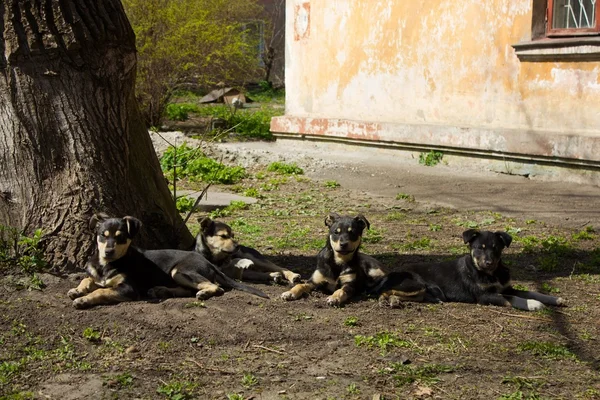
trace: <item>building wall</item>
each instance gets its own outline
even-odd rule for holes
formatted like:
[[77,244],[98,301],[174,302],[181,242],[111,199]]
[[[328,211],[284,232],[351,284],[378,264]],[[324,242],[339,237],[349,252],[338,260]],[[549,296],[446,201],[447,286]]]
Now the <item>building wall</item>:
[[277,133],[299,134],[455,148],[476,152],[589,161],[592,165],[600,161],[600,62],[523,62],[518,59],[512,44],[531,40],[532,16],[532,0],[466,0],[460,1],[430,0],[418,2],[394,0],[287,0],[286,37],[286,116],[273,119],[272,130]]

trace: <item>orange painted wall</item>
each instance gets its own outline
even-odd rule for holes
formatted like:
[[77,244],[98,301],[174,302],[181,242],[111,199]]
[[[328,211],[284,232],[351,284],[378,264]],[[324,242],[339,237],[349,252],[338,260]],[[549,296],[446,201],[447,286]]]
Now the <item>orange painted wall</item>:
[[589,136],[600,136],[600,62],[567,63],[561,62],[520,62],[511,45],[531,38],[531,0],[470,0],[458,1],[436,0],[416,1],[330,0],[287,0],[286,63],[286,115],[406,124],[425,124],[485,129],[508,129]]

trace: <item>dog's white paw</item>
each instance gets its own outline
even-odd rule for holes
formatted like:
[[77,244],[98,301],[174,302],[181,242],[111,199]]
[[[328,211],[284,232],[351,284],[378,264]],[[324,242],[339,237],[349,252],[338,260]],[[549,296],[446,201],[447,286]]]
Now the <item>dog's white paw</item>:
[[249,259],[241,259],[234,265],[238,268],[243,269],[247,269],[253,266],[255,264]]
[[85,297],[79,297],[74,300],[72,304],[77,309],[85,309],[90,307],[91,306],[89,303],[88,299]]
[[285,283],[286,281],[284,275],[280,272],[273,272],[269,274],[275,283],[280,284]]
[[199,300],[206,300],[212,297],[216,296],[220,296],[224,294],[224,289],[220,287],[216,287],[214,288],[210,288],[199,290],[196,294],[196,298]]
[[566,301],[563,298],[559,297],[556,300],[556,305],[559,306],[564,306],[566,305]]
[[80,291],[76,288],[72,288],[74,289],[70,289],[67,293],[68,297],[72,300],[74,300],[82,296],[83,294],[79,292]]
[[544,304],[537,300],[529,299],[527,301],[527,309],[530,311],[536,311],[541,310],[545,308]]
[[283,293],[282,293],[280,297],[284,300],[289,301],[297,300],[298,297],[291,291],[287,291]]
[[286,278],[289,282],[293,284],[300,283],[302,279],[300,274],[294,273],[288,273],[286,277]]

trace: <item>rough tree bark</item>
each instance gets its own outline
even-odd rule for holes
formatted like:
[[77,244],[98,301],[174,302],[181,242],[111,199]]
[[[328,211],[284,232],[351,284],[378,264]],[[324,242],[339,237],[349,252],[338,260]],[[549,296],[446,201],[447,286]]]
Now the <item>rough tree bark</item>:
[[136,64],[135,37],[119,0],[3,0],[0,4],[0,196],[0,224],[29,232],[40,227],[45,233],[43,242],[49,263],[61,270],[72,270],[83,265],[93,246],[93,237],[87,229],[87,221],[94,212],[103,211],[116,216],[133,215],[142,220],[145,225],[136,243],[150,247],[185,247],[191,244],[192,238],[188,230],[183,228],[139,112],[134,94]]

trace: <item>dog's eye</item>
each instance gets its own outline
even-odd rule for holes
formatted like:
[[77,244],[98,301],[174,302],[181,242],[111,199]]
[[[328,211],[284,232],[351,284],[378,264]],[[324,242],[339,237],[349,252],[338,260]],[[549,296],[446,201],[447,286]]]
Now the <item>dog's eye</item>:
[[115,233],[115,237],[116,235],[117,237],[121,235],[123,233],[120,231],[116,231]]
[[109,237],[110,236],[110,232],[107,230],[106,231],[105,230],[103,234],[105,237]]
[[337,234],[341,233],[341,229],[339,228],[337,229],[336,229],[335,233],[339,233]]
[[224,239],[228,239],[230,237],[228,235],[224,234],[219,236]]
[[352,232],[352,228],[350,226],[348,229],[348,232]]

